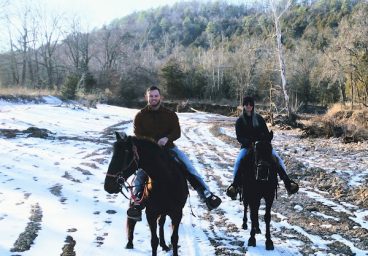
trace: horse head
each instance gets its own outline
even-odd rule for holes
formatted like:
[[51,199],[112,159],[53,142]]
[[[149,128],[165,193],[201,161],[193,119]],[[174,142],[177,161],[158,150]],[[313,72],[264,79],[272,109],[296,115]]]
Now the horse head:
[[116,141],[113,146],[113,154],[109,165],[104,184],[104,190],[111,194],[121,192],[121,186],[135,171],[138,167],[138,157],[137,153],[136,148],[132,141],[132,137],[128,136],[124,133],[115,132],[116,137]]
[[265,181],[269,180],[270,170],[274,168],[274,162],[272,154],[272,146],[271,141],[273,138],[273,131],[270,131],[270,132],[266,134],[264,132],[261,136],[259,140],[255,142],[254,149],[254,157],[256,169],[256,180]]
[[254,147],[256,158],[261,158],[270,157],[272,154],[272,146],[271,141],[273,138],[273,131],[268,132],[270,133],[262,133],[259,140],[256,141]]

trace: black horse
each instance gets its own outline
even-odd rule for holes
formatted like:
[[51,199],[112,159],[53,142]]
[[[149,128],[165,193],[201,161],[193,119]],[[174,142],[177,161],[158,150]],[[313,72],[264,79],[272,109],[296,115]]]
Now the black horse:
[[[182,218],[182,210],[186,202],[188,194],[188,189],[185,177],[179,166],[166,150],[163,149],[154,142],[148,139],[116,133],[117,140],[114,144],[114,149],[112,158],[106,176],[104,186],[105,190],[109,193],[120,193],[122,184],[140,167],[148,174],[149,180],[144,190],[144,194],[146,207],[146,216],[151,232],[151,239],[152,255],[157,255],[157,249],[159,242],[157,235],[157,221],[160,216],[166,215],[170,217],[172,221],[172,229],[171,242],[173,250],[173,255],[178,255],[178,242],[179,238],[178,234],[180,222]],[[163,237],[163,223],[160,227],[160,238]],[[134,224],[128,220],[128,225]],[[132,239],[134,234],[131,234]]]
[[271,141],[273,137],[273,133],[272,130],[269,134],[265,134],[262,138],[262,140],[257,141],[249,151],[248,155],[241,164],[240,169],[242,180],[242,195],[245,213],[244,212],[243,224],[243,228],[246,229],[246,213],[247,205],[249,205],[250,211],[251,226],[250,237],[248,242],[248,246],[256,246],[255,234],[260,232],[259,228],[258,215],[261,199],[264,198],[266,206],[264,218],[266,225],[266,250],[273,250],[274,248],[270,232],[271,208],[276,194],[277,184],[278,184],[277,171],[278,166],[272,154],[272,148]]

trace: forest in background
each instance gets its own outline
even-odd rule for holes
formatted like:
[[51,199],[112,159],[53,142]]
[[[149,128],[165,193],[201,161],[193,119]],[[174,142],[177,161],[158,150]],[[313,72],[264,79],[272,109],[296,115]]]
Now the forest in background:
[[[239,104],[244,94],[250,94],[265,102],[269,102],[276,111],[290,107],[295,112],[300,106],[309,104],[326,105],[337,102],[368,105],[368,1],[346,0],[271,1],[252,4],[233,5],[223,1],[205,3],[197,1],[177,3],[173,5],[134,13],[116,20],[106,26],[86,32],[82,30],[80,18],[66,21],[64,16],[43,14],[34,6],[24,6],[16,18],[22,21],[15,29],[9,29],[9,50],[0,54],[0,88],[23,87],[34,89],[52,89],[71,99],[83,94],[95,94],[101,97],[113,98],[115,102],[122,103],[141,98],[147,86],[158,85],[165,89],[166,97],[172,99],[192,99],[218,103],[225,102],[235,105]],[[12,25],[12,16],[1,17]]]

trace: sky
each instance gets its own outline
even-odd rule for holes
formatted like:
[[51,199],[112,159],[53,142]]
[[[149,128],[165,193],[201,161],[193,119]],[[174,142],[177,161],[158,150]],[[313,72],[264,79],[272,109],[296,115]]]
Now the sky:
[[[134,12],[140,11],[167,5],[171,5],[184,0],[10,0],[0,0],[0,8],[6,8],[5,12],[0,9],[0,20],[2,35],[0,35],[0,52],[7,48],[8,40],[7,33],[4,33],[9,25],[6,21],[5,14],[13,14],[17,15],[17,10],[21,9],[28,5],[33,7],[40,6],[49,13],[63,13],[70,17],[80,17],[82,25],[84,25],[88,31],[94,28],[98,28],[110,23],[112,21],[117,18],[121,18]],[[227,2],[238,3],[245,1],[246,0],[227,0]],[[216,0],[198,0],[198,2],[210,2]]]
[[44,1],[46,5],[50,6],[50,8],[56,8],[60,10],[65,10],[66,12],[71,14],[74,13],[81,16],[88,23],[93,27],[99,27],[105,24],[109,23],[116,18],[120,18],[125,16],[134,12],[162,6],[167,5],[171,5],[176,2],[180,2],[177,0],[39,0]]
[[[114,140],[113,131],[124,131],[129,135],[133,133],[132,121],[138,110],[100,104],[90,109],[72,103],[67,104],[54,97],[45,97],[45,104],[13,103],[0,99],[0,129],[13,129],[24,130],[31,126],[47,129],[52,132],[51,137],[46,139],[30,137],[20,132],[13,138],[6,138],[0,134],[0,256],[24,256],[60,255],[67,236],[71,237],[77,242],[74,249],[76,255],[111,256],[124,255],[141,256],[150,254],[150,235],[145,216],[136,226],[133,251],[124,248],[127,241],[124,227],[128,202],[122,195],[110,195],[103,190],[103,182],[111,155],[112,144]],[[363,243],[364,235],[357,239],[345,234],[347,229],[360,229],[363,235],[368,228],[368,210],[347,202],[334,200],[326,192],[317,190],[314,186],[302,181],[299,193],[290,197],[294,217],[289,220],[287,211],[274,207],[271,226],[275,250],[267,253],[264,244],[264,207],[260,212],[260,227],[263,233],[257,236],[257,247],[246,247],[249,231],[240,230],[243,214],[243,207],[238,201],[232,201],[225,196],[225,187],[232,181],[232,165],[239,150],[239,146],[226,142],[212,132],[214,123],[220,125],[220,134],[235,138],[234,127],[228,124],[235,122],[235,118],[200,112],[195,113],[178,113],[183,135],[175,142],[188,156],[207,184],[223,201],[219,208],[209,212],[194,190],[190,186],[190,195],[183,210],[183,217],[179,230],[179,255],[198,256],[213,256],[223,249],[230,255],[245,255],[294,256],[309,254],[307,248],[313,248],[314,255],[342,255],[330,249],[330,245],[338,243],[339,248],[348,248],[358,256],[368,256],[368,250],[359,249],[359,239]],[[326,140],[325,150],[318,151],[314,141],[310,145],[306,139],[302,140],[290,131],[276,132],[274,142],[278,149],[287,144],[282,153],[302,154],[299,158],[307,165],[316,165],[326,170],[330,168],[344,176],[356,177],[363,173],[360,180],[348,186],[357,186],[367,175],[368,155],[349,148],[350,154],[345,156],[333,149],[340,144]],[[17,238],[33,232],[30,227],[38,227],[31,247],[23,252],[13,251]],[[281,204],[287,195],[281,184],[274,205]],[[295,217],[305,219],[304,212],[308,212],[308,226],[295,225]],[[310,210],[310,200],[318,202],[324,211]],[[166,241],[169,242],[170,226],[166,224]],[[323,229],[310,228],[317,223]],[[359,146],[366,150],[368,141]],[[169,256],[159,249],[159,256]],[[319,138],[318,143],[325,141]],[[325,161],[315,161],[319,158]]]

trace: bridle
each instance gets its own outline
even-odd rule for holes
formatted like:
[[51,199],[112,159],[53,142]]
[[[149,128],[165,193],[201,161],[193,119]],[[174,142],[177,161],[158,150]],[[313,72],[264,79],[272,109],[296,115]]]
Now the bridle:
[[[130,199],[126,195],[123,190],[124,187],[127,191],[129,190],[131,194],[131,199],[136,202],[139,202],[133,192],[133,189],[135,186],[131,184],[124,178],[123,174],[130,169],[135,165],[135,169],[139,169],[139,155],[137,149],[137,148],[133,143],[132,148],[133,156],[128,165],[127,162],[127,158],[128,154],[125,154],[124,163],[123,161],[122,169],[118,172],[115,174],[111,174],[107,173],[106,176],[113,178],[116,178],[116,182],[118,183],[120,189],[120,193],[121,193],[128,199]],[[133,183],[135,177],[132,182]],[[128,150],[125,151],[128,152]]]
[[272,169],[271,162],[264,159],[259,159],[259,155],[257,149],[257,145],[262,143],[260,142],[262,141],[256,141],[253,148],[255,161],[254,162],[255,172],[255,176],[257,181],[268,181],[269,179],[269,175],[271,167]]

